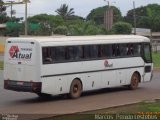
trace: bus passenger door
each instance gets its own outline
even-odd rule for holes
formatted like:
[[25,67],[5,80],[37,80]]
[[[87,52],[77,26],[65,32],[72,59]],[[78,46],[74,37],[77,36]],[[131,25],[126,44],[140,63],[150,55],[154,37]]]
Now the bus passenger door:
[[153,72],[152,56],[151,53],[151,47],[149,43],[145,43],[143,46],[144,50],[143,48],[143,53],[144,63],[145,61],[144,66],[144,82],[149,81],[151,80]]

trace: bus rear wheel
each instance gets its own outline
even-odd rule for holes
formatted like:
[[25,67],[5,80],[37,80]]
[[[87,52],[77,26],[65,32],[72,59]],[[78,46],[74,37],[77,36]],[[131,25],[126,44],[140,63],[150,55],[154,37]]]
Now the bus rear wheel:
[[138,88],[138,86],[140,79],[138,74],[136,73],[134,73],[131,78],[131,82],[129,86],[129,89],[134,90]]
[[76,79],[75,78],[72,82],[70,89],[70,93],[69,94],[70,98],[75,99],[80,97],[82,92],[82,85],[80,81],[81,80]]

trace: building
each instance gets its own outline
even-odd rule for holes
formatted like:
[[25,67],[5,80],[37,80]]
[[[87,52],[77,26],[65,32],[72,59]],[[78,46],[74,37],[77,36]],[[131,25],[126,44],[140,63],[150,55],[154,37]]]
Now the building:
[[[136,34],[139,35],[145,36],[151,39],[152,46],[152,50],[155,52],[156,52],[160,51],[160,32],[151,32],[151,30],[149,29],[140,28],[136,28]],[[134,34],[134,29],[133,27],[132,34]]]

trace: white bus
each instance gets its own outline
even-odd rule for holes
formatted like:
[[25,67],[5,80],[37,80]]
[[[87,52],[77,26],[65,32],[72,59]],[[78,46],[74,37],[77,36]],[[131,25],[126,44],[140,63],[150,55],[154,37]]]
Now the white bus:
[[33,92],[41,96],[48,94],[49,95],[53,95],[68,94],[72,98],[79,98],[82,92],[105,88],[111,87],[122,86],[127,86],[131,89],[136,89],[139,83],[151,81],[153,67],[151,53],[151,49],[150,40],[146,37],[130,35],[113,35],[111,36],[70,36],[43,38],[11,38],[6,41],[4,63],[4,88],[10,90],[26,92]]

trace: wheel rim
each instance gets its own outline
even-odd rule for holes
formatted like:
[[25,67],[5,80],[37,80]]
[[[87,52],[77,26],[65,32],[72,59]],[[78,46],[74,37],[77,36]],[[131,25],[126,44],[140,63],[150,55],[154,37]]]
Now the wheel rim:
[[72,81],[70,92],[70,97],[75,99],[76,98],[80,97],[80,96],[82,92],[82,86],[80,81],[75,79],[75,80]]
[[132,79],[132,87],[135,88],[138,86],[138,79],[137,75],[134,75]]
[[79,89],[78,84],[75,84],[73,87],[73,93],[76,94],[78,93]]

